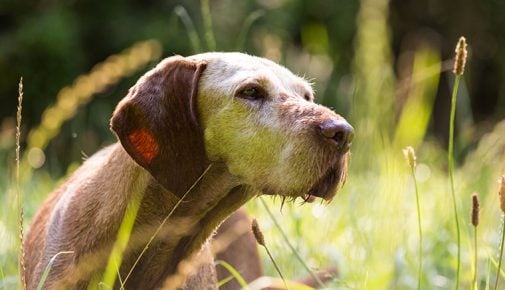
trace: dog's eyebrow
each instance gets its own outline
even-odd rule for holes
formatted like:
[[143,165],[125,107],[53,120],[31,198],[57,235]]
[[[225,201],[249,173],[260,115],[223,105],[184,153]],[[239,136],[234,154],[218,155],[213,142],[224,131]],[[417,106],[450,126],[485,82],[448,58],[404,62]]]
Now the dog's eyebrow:
[[302,77],[298,77],[300,78],[300,82],[296,83],[294,87],[294,91],[295,91],[302,97],[304,97],[308,95],[311,101],[315,100],[314,99],[315,92],[313,88],[313,83],[312,83],[304,78]]

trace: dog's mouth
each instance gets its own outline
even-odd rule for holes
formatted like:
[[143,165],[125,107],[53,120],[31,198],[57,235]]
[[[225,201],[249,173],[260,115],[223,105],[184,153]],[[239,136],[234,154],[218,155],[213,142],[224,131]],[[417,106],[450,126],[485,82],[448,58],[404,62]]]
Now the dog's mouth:
[[322,198],[326,201],[331,201],[334,196],[338,190],[342,187],[345,182],[347,175],[347,164],[348,154],[344,154],[346,155],[341,156],[337,162],[333,165],[329,167],[325,174],[317,180],[303,197],[307,201],[312,201],[316,197]]
[[[328,202],[330,202],[345,182],[347,175],[347,166],[349,153],[339,156],[335,162],[322,174],[306,192],[291,194],[280,194],[281,196],[294,198],[301,197],[306,202],[311,202],[318,198],[320,198]],[[261,190],[262,194],[269,195],[279,195],[279,192],[272,187],[264,186]]]

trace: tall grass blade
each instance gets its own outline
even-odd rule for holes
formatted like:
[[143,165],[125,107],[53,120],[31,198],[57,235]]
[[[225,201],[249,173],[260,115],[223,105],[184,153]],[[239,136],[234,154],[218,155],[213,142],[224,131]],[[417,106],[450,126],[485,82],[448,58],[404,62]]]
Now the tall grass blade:
[[500,253],[496,278],[495,285],[495,289],[497,289],[498,284],[500,275],[502,259],[505,239],[505,175],[503,175],[500,179],[500,186],[499,193],[500,207],[503,213],[502,220],[502,237],[500,245]]
[[488,260],[488,267],[487,271],[486,280],[485,290],[489,290],[490,288],[490,284],[491,268],[491,257],[489,257]]
[[262,10],[257,10],[248,15],[248,16],[245,20],[238,37],[236,46],[236,50],[239,51],[243,51],[245,46],[247,34],[248,34],[251,28],[255,21],[264,16],[265,12]]
[[461,237],[457,204],[454,182],[454,155],[453,151],[454,147],[454,125],[458,90],[461,77],[463,75],[467,56],[466,41],[464,37],[460,37],[455,50],[455,57],[453,73],[455,74],[455,80],[452,93],[449,129],[448,159],[449,175],[455,222],[456,223],[457,237],[457,259],[456,280],[455,289],[459,289],[459,280],[461,261]]
[[204,34],[206,41],[207,45],[207,49],[211,51],[215,51],[216,49],[216,43],[213,31],[212,22],[212,16],[210,11],[210,7],[209,0],[201,0],[201,11],[203,20],[204,30]]
[[[494,290],[497,290],[500,278],[501,265],[502,261],[503,251],[505,239],[505,221],[501,224],[503,224],[501,241],[500,244],[500,253],[498,262],[496,278],[494,288]],[[504,218],[505,220],[505,215]]]
[[[218,260],[214,263],[216,263],[216,265],[220,265],[224,267],[240,285],[243,288],[241,289],[247,290],[249,289],[247,283],[239,272],[231,265],[225,261],[223,260]],[[229,281],[225,281],[227,282],[220,282],[221,284],[217,286],[220,287]]]
[[188,36],[194,53],[197,53],[202,52],[201,42],[197,32],[193,23],[193,22],[188,14],[186,9],[182,6],[178,5],[180,6],[175,7],[174,11],[177,16],[179,16],[185,27],[188,33]]
[[459,282],[461,251],[461,238],[459,221],[457,203],[455,191],[454,180],[454,162],[453,158],[454,138],[454,125],[457,93],[459,85],[460,80],[460,76],[456,75],[455,81],[452,94],[451,103],[449,134],[448,158],[450,185],[453,206],[455,225],[456,223],[457,241],[457,265],[456,274],[455,289],[459,289]]
[[98,286],[100,288],[97,288],[101,290],[104,289],[112,289],[112,287],[109,287],[111,286],[104,284],[106,283],[100,282],[99,281]]
[[[118,272],[118,265],[121,265],[123,253],[127,246],[134,224],[138,211],[142,198],[142,194],[138,194],[129,204],[127,208],[118,232],[117,237],[110,255],[104,274],[103,283],[113,288],[115,283]],[[125,284],[121,281],[122,282],[121,287]]]
[[0,266],[0,281],[2,281],[3,287],[4,290],[8,290],[7,289],[4,282],[5,278],[3,270],[3,268],[4,267]]
[[416,199],[417,217],[418,227],[419,239],[418,268],[418,290],[422,289],[421,288],[422,265],[423,249],[422,245],[423,243],[423,239],[421,222],[422,218],[421,219],[420,200],[419,193],[416,175],[415,171],[416,169],[416,156],[413,148],[409,146],[404,150],[404,154],[411,170],[411,173],[414,183]]
[[37,286],[36,290],[40,290],[42,289],[45,282],[55,261],[58,256],[66,254],[70,254],[75,253],[72,251],[63,251],[54,255],[49,262],[46,267]]
[[[491,265],[497,269],[498,269],[498,261],[492,257],[490,257],[490,259]],[[500,268],[499,271],[499,275],[504,278],[505,278],[505,272],[504,270]],[[500,233],[501,235],[501,232]]]

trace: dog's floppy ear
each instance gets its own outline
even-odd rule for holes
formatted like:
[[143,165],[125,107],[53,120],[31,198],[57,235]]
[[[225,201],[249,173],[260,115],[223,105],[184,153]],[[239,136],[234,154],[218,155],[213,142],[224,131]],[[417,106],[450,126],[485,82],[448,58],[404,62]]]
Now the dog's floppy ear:
[[202,173],[208,165],[203,142],[203,132],[199,125],[196,107],[196,99],[199,78],[206,66],[206,62],[198,62],[178,56],[174,56],[164,60],[155,68],[139,79],[135,86],[130,89],[128,95],[119,103],[114,112],[111,121],[111,128],[117,135],[123,147],[136,162],[149,171],[154,178],[168,190],[181,197]]

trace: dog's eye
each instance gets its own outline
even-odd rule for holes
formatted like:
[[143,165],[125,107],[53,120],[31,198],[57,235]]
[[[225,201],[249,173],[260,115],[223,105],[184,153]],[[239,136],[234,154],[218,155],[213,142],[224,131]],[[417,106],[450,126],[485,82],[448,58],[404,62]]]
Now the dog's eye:
[[250,100],[259,100],[264,99],[265,95],[264,91],[262,89],[255,87],[247,87],[243,89],[237,94],[237,97]]

